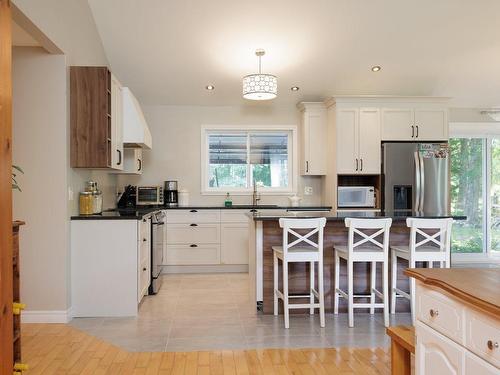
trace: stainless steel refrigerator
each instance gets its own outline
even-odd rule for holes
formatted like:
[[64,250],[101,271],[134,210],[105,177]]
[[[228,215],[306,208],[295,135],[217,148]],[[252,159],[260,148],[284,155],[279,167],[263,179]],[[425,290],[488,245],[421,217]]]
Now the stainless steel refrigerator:
[[387,142],[382,144],[383,163],[382,167],[383,175],[383,206],[386,211],[410,211],[424,213],[428,215],[444,215],[449,214],[449,148],[447,143],[402,143]]

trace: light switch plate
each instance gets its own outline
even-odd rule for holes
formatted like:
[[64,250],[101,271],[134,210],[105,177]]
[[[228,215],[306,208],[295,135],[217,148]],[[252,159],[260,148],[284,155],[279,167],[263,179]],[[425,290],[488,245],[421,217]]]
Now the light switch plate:
[[304,194],[307,195],[312,195],[313,193],[313,187],[307,186],[304,189]]
[[69,201],[73,201],[74,199],[74,193],[71,187],[68,187],[68,199]]

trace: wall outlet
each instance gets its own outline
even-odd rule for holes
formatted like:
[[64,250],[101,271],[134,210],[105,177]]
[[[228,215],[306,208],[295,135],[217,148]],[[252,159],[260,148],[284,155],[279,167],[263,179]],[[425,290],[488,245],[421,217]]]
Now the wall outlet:
[[307,195],[312,195],[313,193],[313,187],[307,186],[304,189],[304,194]]
[[71,187],[68,187],[68,199],[69,201],[73,201],[74,199],[74,193]]

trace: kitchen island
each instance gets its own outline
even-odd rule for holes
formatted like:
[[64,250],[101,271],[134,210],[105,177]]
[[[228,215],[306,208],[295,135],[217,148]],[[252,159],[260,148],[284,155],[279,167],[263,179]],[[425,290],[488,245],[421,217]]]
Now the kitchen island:
[[[390,236],[390,245],[408,245],[409,239],[409,230],[406,225],[407,217],[432,218],[445,218],[452,217],[456,220],[465,220],[464,216],[453,216],[442,214],[402,212],[372,212],[362,211],[340,212],[286,212],[279,210],[273,211],[269,210],[249,215],[250,224],[249,247],[249,270],[252,295],[257,304],[258,309],[267,314],[271,314],[273,309],[273,259],[272,246],[281,246],[282,238],[282,231],[279,225],[279,218],[310,218],[325,217],[327,222],[324,232],[324,274],[325,306],[327,312],[333,312],[333,300],[334,264],[333,245],[347,245],[347,229],[344,223],[345,217],[353,217],[380,218],[389,217],[393,219]],[[304,263],[289,264],[289,286],[290,294],[306,294],[309,287],[309,267]],[[367,294],[369,286],[369,263],[354,263],[354,294]],[[401,264],[398,268],[398,283],[400,288],[408,290],[408,278],[402,273],[407,265]],[[341,266],[340,284],[341,288],[346,288],[347,279],[345,262]],[[409,303],[404,299],[398,299],[397,311],[409,311]],[[381,285],[382,272],[379,265],[377,272],[377,285]],[[339,307],[339,311],[347,311],[347,303],[341,299]],[[306,309],[294,311],[306,313]]]

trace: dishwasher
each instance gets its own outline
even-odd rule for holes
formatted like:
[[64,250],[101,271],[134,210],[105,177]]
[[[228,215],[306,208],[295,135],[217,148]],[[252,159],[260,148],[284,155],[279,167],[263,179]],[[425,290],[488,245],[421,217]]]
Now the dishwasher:
[[149,287],[149,295],[157,294],[161,286],[162,279],[161,278],[161,274],[163,262],[164,247],[166,244],[166,215],[164,211],[158,211],[153,214],[151,220],[151,259],[151,283]]

